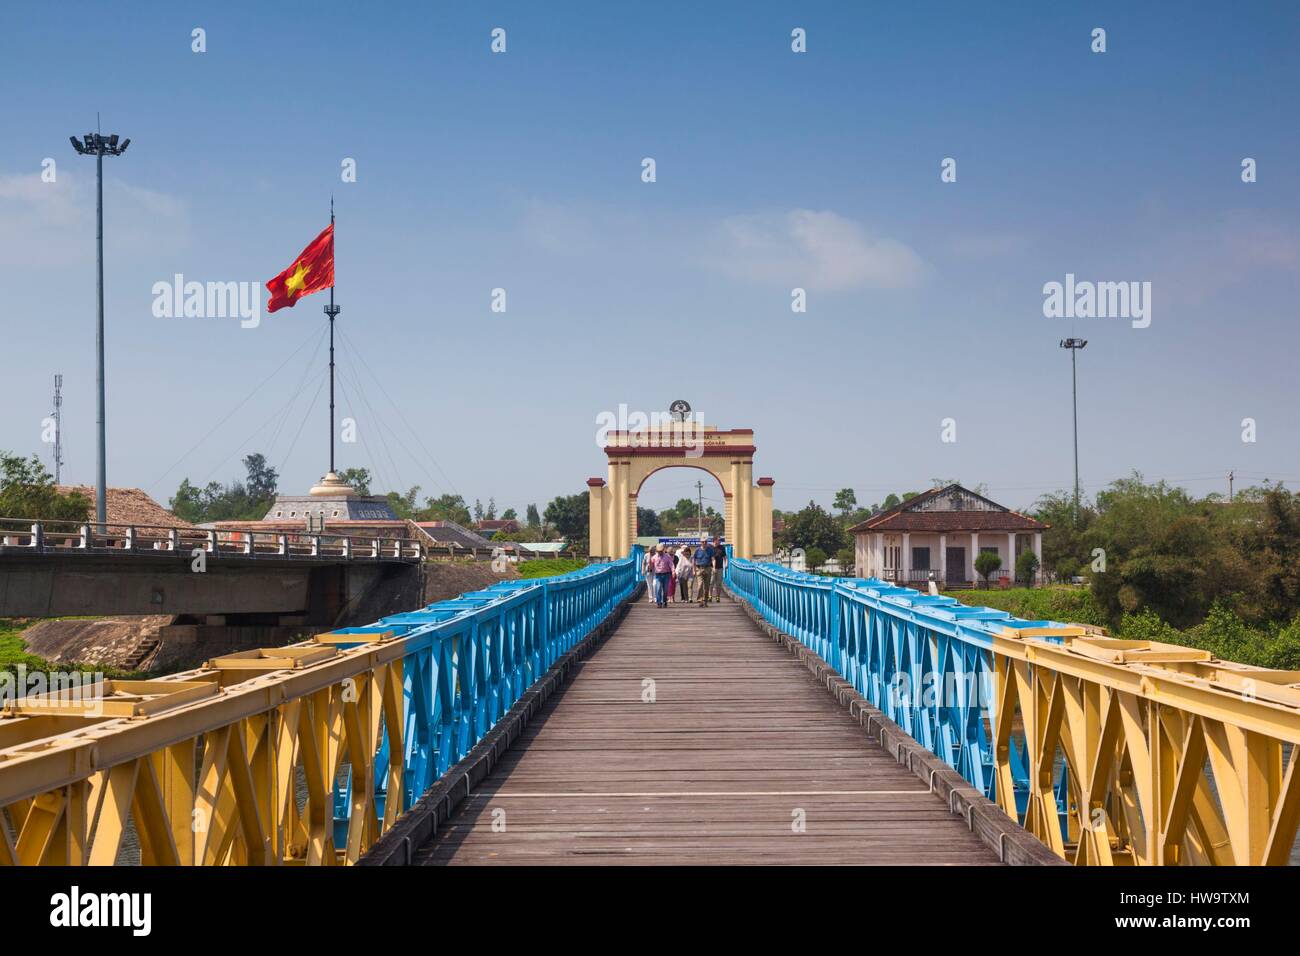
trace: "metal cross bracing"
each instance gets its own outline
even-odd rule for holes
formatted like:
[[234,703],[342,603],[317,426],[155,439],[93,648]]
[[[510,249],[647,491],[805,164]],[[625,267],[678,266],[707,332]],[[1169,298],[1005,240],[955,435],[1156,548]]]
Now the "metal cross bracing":
[[1269,670],[1215,659],[1206,651],[1158,642],[1116,640],[1099,629],[1048,621],[1024,621],[999,610],[966,606],[951,597],[925,595],[875,579],[832,579],[735,558],[727,567],[727,584],[770,623],[812,649],[913,738],[942,758],[1058,854],[1076,864],[1287,864],[1300,822],[1300,785],[1295,744],[1300,743],[1300,672]]
[[629,558],[550,578],[508,581],[363,627],[344,628],[289,647],[261,649],[217,657],[201,668],[155,680],[99,682],[6,700],[0,722],[0,864],[112,864],[124,857],[124,845],[137,846],[141,864],[352,864],[446,770],[464,756],[551,665],[612,613],[640,582],[638,552]]

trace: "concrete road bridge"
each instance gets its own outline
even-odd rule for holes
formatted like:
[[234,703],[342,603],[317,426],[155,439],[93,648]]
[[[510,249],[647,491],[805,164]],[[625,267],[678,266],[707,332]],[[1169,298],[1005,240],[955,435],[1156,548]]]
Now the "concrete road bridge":
[[732,556],[725,574],[729,597],[719,606],[652,608],[644,602],[639,549],[623,558],[550,579],[514,581],[292,645],[220,656],[194,670],[147,681],[98,681],[8,694],[0,722],[0,863],[219,865],[730,862],[1029,864],[1285,864],[1300,825],[1300,675],[1225,662],[1192,648],[1112,638],[1068,623],[1024,620],[870,579],[829,579]]
[[0,518],[0,617],[45,617],[87,615],[297,616],[305,623],[334,624],[342,608],[359,606],[375,591],[400,592],[414,584],[416,596],[423,546],[413,538],[382,538],[324,534],[290,534],[246,531],[235,533],[203,529],[151,528],[128,525],[17,521]]

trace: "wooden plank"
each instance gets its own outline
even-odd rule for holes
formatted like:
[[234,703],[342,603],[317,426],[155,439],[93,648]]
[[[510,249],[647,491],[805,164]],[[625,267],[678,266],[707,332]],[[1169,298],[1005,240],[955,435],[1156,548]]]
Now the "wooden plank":
[[620,626],[534,719],[481,786],[415,857],[425,865],[506,864],[899,864],[942,865],[997,864],[997,856],[914,775],[871,740],[798,661],[761,633],[736,605],[656,607],[638,601]]

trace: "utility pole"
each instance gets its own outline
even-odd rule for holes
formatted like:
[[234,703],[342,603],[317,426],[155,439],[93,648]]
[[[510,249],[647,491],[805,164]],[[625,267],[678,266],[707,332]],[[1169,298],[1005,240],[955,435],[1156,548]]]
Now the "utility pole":
[[698,498],[697,511],[697,532],[699,537],[703,538],[703,518],[702,495],[702,481],[697,481],[697,494]]
[[99,131],[85,134],[82,141],[70,136],[71,142],[78,155],[94,155],[97,160],[97,262],[98,317],[96,338],[97,352],[97,432],[96,522],[102,532],[106,519],[106,458],[104,325],[103,206],[103,156],[120,156],[125,152],[130,142],[129,138],[119,141],[118,134],[102,135]]
[[61,408],[62,403],[61,390],[63,378],[62,374],[54,374],[53,416],[55,427],[53,457],[55,484],[61,485],[61,469],[63,462]]
[[1230,471],[1228,474],[1229,496],[1229,503],[1233,502],[1233,493],[1234,471]]
[[1086,347],[1088,341],[1075,338],[1068,338],[1060,341],[1060,347],[1070,350],[1072,366],[1073,424],[1074,442],[1074,522],[1078,526],[1078,518],[1080,494],[1078,455],[1077,389],[1077,368],[1076,359],[1077,351]]

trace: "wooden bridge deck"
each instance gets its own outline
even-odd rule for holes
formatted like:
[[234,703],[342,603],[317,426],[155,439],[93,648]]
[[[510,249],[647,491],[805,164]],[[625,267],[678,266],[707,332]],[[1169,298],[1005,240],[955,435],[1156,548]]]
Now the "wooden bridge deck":
[[[618,627],[531,724],[484,783],[416,856],[421,864],[992,864],[998,859],[924,784],[874,743],[795,658],[763,635],[736,605],[656,609],[641,598]],[[643,702],[644,680],[653,679],[655,702]],[[807,827],[794,832],[800,810]]]

